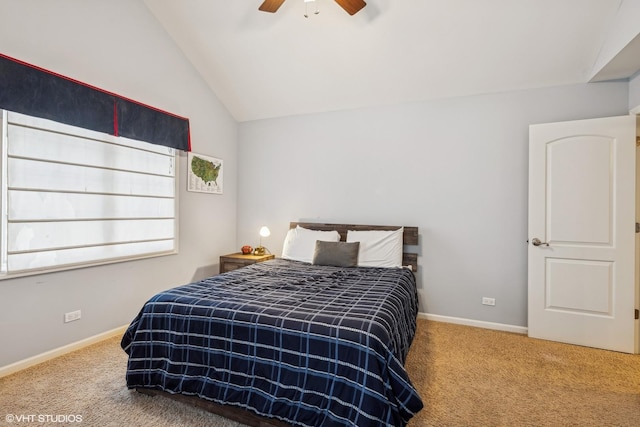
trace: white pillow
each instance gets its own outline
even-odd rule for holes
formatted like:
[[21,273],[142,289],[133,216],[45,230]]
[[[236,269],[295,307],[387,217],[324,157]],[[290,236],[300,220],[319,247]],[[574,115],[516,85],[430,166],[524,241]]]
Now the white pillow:
[[358,258],[358,266],[369,267],[383,267],[387,268],[402,267],[403,249],[403,228],[391,231],[379,230],[371,230],[365,231],[355,230],[348,230],[346,242],[360,242]]
[[336,231],[327,231],[311,230],[299,226],[289,230],[285,239],[281,258],[286,259],[312,263],[315,250],[316,241],[321,241],[338,242],[340,239],[340,234]]

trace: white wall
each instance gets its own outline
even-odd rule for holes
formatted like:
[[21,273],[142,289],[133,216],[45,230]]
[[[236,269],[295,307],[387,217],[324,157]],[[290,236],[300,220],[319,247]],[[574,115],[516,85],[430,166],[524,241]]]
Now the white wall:
[[[137,313],[144,301],[158,291],[217,273],[219,255],[236,250],[236,152],[237,124],[200,78],[142,3],[137,0],[64,0],[48,1],[26,0],[0,0],[2,23],[0,27],[0,52],[96,86],[189,118],[190,119],[193,152],[219,157],[224,160],[224,196],[186,192],[186,153],[181,153],[179,165],[179,245],[179,255],[0,281],[0,367],[127,324]],[[82,310],[82,320],[63,324],[63,313],[78,309]]]
[[628,105],[630,110],[640,107],[640,71],[630,78],[629,83],[629,101]]
[[[527,324],[527,237],[528,124],[628,114],[628,83],[616,82],[579,85],[444,100],[391,107],[327,113],[241,123],[239,130],[238,244],[257,244],[259,226],[267,224],[273,234],[262,243],[278,255],[290,220],[314,220],[330,222],[420,226],[418,286],[420,290],[421,311],[432,314],[522,326]],[[482,296],[496,298],[495,308],[481,305]]]

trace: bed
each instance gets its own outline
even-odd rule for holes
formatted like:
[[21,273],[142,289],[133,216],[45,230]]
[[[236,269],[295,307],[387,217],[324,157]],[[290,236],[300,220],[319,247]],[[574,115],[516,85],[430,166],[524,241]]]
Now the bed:
[[[335,261],[336,248],[351,252],[359,245],[358,262],[363,261],[364,236],[360,242],[347,242],[356,231],[395,231],[402,234],[401,246],[418,244],[417,227],[398,227],[301,223],[293,222],[280,258],[252,265],[159,293],[146,302],[123,336],[121,346],[129,355],[126,377],[128,387],[147,394],[160,394],[193,404],[252,426],[403,426],[424,406],[403,365],[415,332],[418,306],[415,276],[417,254],[401,252],[401,268],[355,265],[343,266],[344,253]],[[338,243],[315,240],[314,260],[308,262],[295,253],[290,235],[299,231],[305,236],[305,251],[316,235],[309,232],[337,232]]]

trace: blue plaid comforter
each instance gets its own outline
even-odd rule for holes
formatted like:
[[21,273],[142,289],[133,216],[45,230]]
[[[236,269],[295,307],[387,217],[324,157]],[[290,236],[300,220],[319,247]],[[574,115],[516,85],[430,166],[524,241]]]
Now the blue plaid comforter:
[[271,260],[159,293],[148,301],[126,331],[121,344],[129,356],[126,378],[128,388],[150,388],[199,397],[219,403],[241,407],[260,415],[278,419],[296,426],[403,426],[423,405],[403,366],[416,329],[417,293],[414,275],[405,269],[325,267],[284,260]]

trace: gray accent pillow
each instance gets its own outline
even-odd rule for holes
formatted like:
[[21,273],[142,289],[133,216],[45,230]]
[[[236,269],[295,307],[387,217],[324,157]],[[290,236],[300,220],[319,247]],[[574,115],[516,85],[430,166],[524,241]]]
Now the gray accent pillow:
[[345,242],[333,242],[316,240],[315,249],[313,259],[313,264],[320,265],[343,267],[357,267],[359,247],[359,242],[353,242],[349,243]]

